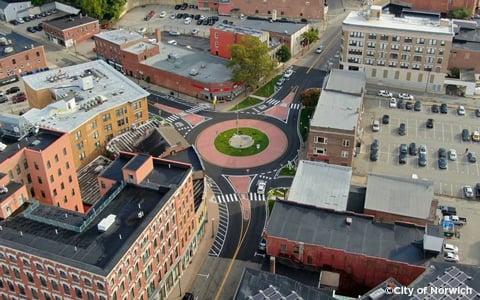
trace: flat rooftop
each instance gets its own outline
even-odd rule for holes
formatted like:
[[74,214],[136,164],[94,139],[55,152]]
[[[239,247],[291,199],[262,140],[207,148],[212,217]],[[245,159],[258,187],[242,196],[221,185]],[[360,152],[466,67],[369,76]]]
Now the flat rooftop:
[[157,44],[155,44],[148,42],[140,42],[138,43],[122,49],[125,51],[134,54],[139,54],[147,50],[158,47]]
[[[133,102],[146,97],[150,94],[102,60],[96,60],[89,62],[48,71],[23,77],[24,83],[35,91],[49,90],[56,95],[58,100],[41,109],[32,108],[23,115],[30,123],[49,128],[53,128],[61,131],[70,132],[99,114],[129,102]],[[92,82],[90,86],[88,80]],[[73,98],[74,102],[70,102]]]
[[[232,76],[232,72],[227,66],[228,60],[212,55],[206,52],[195,51],[178,45],[176,46],[165,43],[159,43],[160,49],[160,54],[148,58],[142,62],[143,64],[185,77],[188,77],[195,81],[214,83],[222,83],[231,80]],[[192,73],[197,75],[191,75]]]
[[237,21],[238,24],[243,27],[254,28],[260,30],[287,35],[291,35],[299,31],[308,25],[305,23],[298,23],[278,21],[270,22],[267,20],[260,20],[247,18],[246,20],[242,21]]
[[66,16],[50,20],[45,21],[44,23],[62,30],[80,26],[90,23],[94,22],[98,22],[98,20],[94,18],[87,16],[83,16],[80,15],[76,16]]
[[357,125],[361,105],[363,100],[362,96],[353,95],[334,91],[322,90],[317,106],[311,120],[310,125],[314,127],[330,128],[353,131]]
[[27,148],[39,152],[45,150],[64,134],[64,133],[41,128],[40,128],[38,133],[32,136],[28,136],[24,138],[19,141],[13,141],[9,139],[2,139],[2,142],[7,145],[6,149],[4,151],[0,151],[0,161],[2,162],[6,160],[24,148]]
[[[358,95],[363,95],[365,89],[366,83],[366,74],[361,71],[354,71],[334,69],[329,73],[324,89],[323,90],[327,89],[327,90],[340,92],[349,94]],[[345,84],[346,81],[349,84]]]
[[367,184],[365,205],[365,209],[412,217],[422,219],[429,219],[434,217],[435,211],[431,211],[432,202],[434,199],[434,182],[424,179],[417,179],[409,177],[399,177],[387,175],[373,174],[369,174],[367,180]]
[[342,23],[342,26],[346,26],[365,27],[365,31],[372,27],[376,32],[380,29],[394,30],[392,32],[400,32],[398,31],[417,33],[422,32],[426,33],[444,35],[450,37],[454,37],[453,24],[451,21],[448,26],[439,26],[439,22],[433,21],[428,18],[410,17],[412,16],[400,17],[395,17],[395,15],[381,13],[380,18],[372,17],[368,19],[360,15],[358,11],[351,11]]
[[[144,182],[140,185],[126,185],[120,193],[103,209],[83,231],[79,232],[37,221],[20,214],[0,222],[2,229],[0,233],[0,243],[4,246],[56,261],[97,274],[105,276],[113,269],[142,232],[176,191],[176,187],[172,187],[166,182],[160,181],[161,177],[149,177],[150,182]],[[37,214],[46,218],[65,219],[63,210],[53,206],[40,205]],[[111,214],[116,215],[116,222],[105,232],[98,231],[97,224]],[[177,166],[175,169],[177,173],[169,182],[176,180],[184,180],[191,170],[187,167],[181,168]],[[84,220],[84,215],[73,212],[68,212],[68,219],[75,225]],[[142,218],[137,217],[140,210],[144,213]]]
[[237,26],[220,23],[217,23],[214,27],[214,28],[219,30],[237,33],[253,36],[259,38],[261,38],[264,34],[265,33],[261,30],[256,29],[244,26]]
[[120,29],[116,30],[108,30],[94,35],[96,39],[98,37],[107,41],[114,44],[121,45],[134,41],[142,41],[144,37],[140,34],[134,31],[130,31],[125,29]]
[[[44,46],[38,42],[16,33],[12,32],[12,33],[4,35],[5,34],[0,34],[0,47],[1,59],[4,59],[10,56],[23,52],[23,51],[37,47]],[[7,47],[12,47],[14,51],[12,52],[6,51]]]
[[301,160],[299,164],[288,195],[288,201],[291,201],[304,204],[341,211],[346,211],[352,172],[352,168],[348,167],[311,161]]
[[[425,233],[425,228],[409,224],[398,223],[394,224],[385,224],[373,222],[372,217],[345,212],[339,212],[283,201],[277,201],[274,206],[266,230],[268,236],[283,238],[293,241],[301,241],[307,244],[323,246],[328,248],[339,249],[348,252],[362,254],[367,256],[384,258],[393,261],[403,262],[415,265],[423,265],[426,261],[422,247],[423,237]],[[347,217],[353,218],[350,226],[346,222]]]

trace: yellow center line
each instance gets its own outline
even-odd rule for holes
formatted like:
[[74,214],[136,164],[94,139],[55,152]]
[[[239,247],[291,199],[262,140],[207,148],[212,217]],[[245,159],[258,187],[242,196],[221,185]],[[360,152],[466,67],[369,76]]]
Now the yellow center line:
[[324,47],[322,54],[321,54],[315,59],[313,63],[308,69],[306,72],[306,74],[309,74],[311,70],[318,62],[323,56],[323,53],[327,52],[328,49],[330,49],[338,37],[340,34],[341,36],[341,30],[331,39],[330,40],[326,47]]

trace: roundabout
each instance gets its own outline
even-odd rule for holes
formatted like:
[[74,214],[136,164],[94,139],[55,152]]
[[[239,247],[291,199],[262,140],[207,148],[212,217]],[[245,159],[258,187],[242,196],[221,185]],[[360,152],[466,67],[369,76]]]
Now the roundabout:
[[195,144],[199,153],[204,160],[214,165],[226,168],[238,169],[255,167],[268,164],[280,158],[285,152],[288,146],[288,139],[284,132],[278,127],[267,122],[253,119],[241,119],[220,122],[208,127],[198,134]]

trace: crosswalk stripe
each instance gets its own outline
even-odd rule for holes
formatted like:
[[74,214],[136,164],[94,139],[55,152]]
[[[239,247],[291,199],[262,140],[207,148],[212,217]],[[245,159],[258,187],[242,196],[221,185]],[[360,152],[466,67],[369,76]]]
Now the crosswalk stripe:
[[[240,198],[238,194],[223,194],[219,195],[216,195],[217,204],[218,203],[222,203],[239,202]],[[265,195],[251,192],[252,193],[248,193],[248,200],[253,201],[265,201]]]

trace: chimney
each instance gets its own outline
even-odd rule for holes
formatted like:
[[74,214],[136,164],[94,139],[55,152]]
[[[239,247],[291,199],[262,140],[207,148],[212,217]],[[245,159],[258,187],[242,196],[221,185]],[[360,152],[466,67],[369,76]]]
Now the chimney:
[[155,36],[157,40],[157,42],[158,44],[161,40],[161,30],[158,28],[156,28],[155,32]]
[[352,219],[351,217],[347,217],[346,220],[345,219],[347,225],[351,225],[353,220]]

